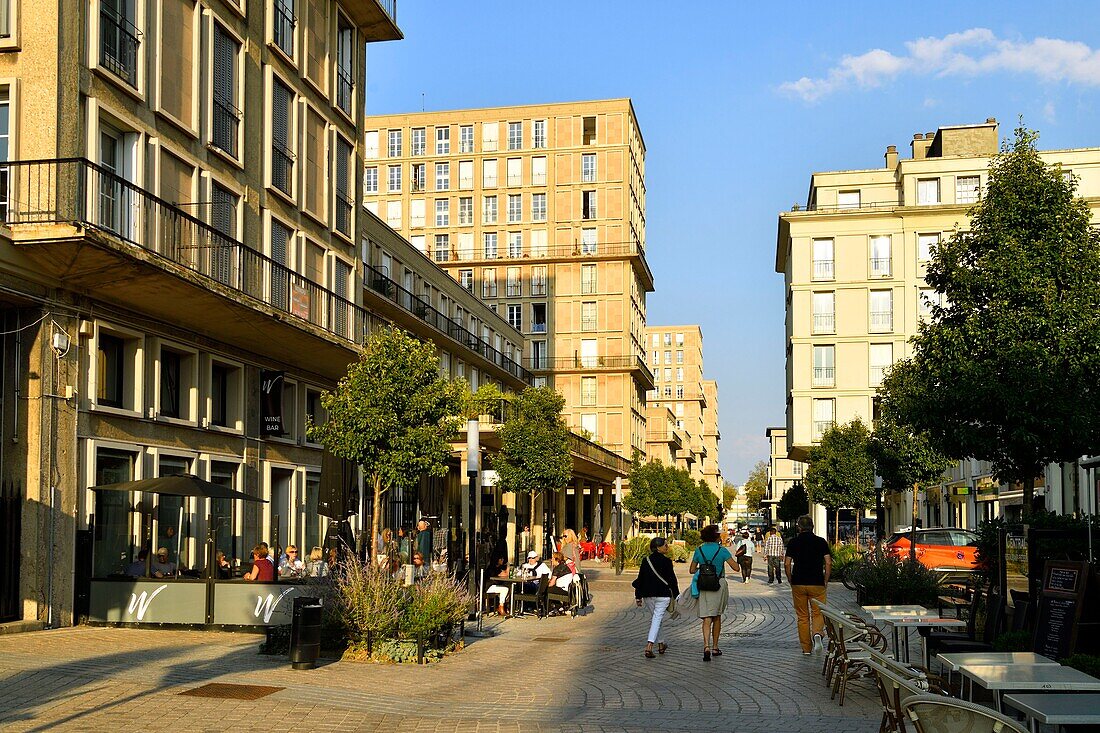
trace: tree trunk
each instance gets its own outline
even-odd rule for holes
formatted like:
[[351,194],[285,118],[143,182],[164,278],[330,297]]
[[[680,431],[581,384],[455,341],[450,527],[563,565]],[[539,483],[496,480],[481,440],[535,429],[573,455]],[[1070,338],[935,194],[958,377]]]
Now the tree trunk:
[[835,519],[834,536],[835,538],[834,545],[839,545],[840,539],[840,526],[839,522],[840,516],[840,508],[838,507],[835,511]]
[[378,538],[380,537],[381,527],[381,505],[382,487],[380,478],[375,477],[373,484],[373,493],[372,512],[370,544],[369,558],[372,563],[376,562],[376,554]]
[[912,489],[913,495],[911,525],[911,530],[910,541],[911,545],[910,552],[910,557],[911,561],[916,562],[917,555],[916,548],[917,527],[919,514],[918,493],[918,484],[915,482]]
[[1039,477],[1037,475],[1026,477],[1021,486],[1023,499],[1023,516],[1029,516],[1032,512],[1032,506],[1034,502],[1034,490],[1035,480]]

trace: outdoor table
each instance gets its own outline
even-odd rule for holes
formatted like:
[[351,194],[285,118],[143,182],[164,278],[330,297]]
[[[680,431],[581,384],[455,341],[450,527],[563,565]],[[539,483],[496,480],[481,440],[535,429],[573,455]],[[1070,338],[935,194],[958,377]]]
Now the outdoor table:
[[1006,694],[1003,699],[1003,703],[1023,713],[1029,722],[1029,728],[1033,733],[1037,733],[1039,723],[1058,726],[1067,725],[1100,725],[1100,694],[1090,693],[1040,693],[1038,694]]
[[1100,692],[1100,680],[1075,669],[1059,665],[963,665],[959,667],[960,673],[971,682],[969,700],[973,700],[973,686],[976,682],[980,686],[993,692],[996,711],[1001,712],[1001,696],[1005,691],[1018,692],[1037,692],[1041,691],[1062,692]]
[[923,606],[917,605],[869,605],[860,607],[873,616],[876,613],[883,613],[887,614],[894,613],[903,613],[913,615],[930,615],[934,613]]
[[523,583],[528,581],[522,578],[506,577],[493,577],[485,579],[486,589],[491,585],[506,585],[511,586],[509,594],[509,615],[514,615],[515,596],[517,587],[522,588]]
[[951,675],[963,665],[992,665],[1005,664],[1028,665],[1057,665],[1057,662],[1046,657],[1032,652],[959,652],[957,653],[940,653],[936,658],[948,672],[948,680],[950,681]]
[[[891,625],[893,632],[895,658],[906,663],[910,662],[909,647],[909,636],[908,632],[910,628],[963,627],[967,625],[966,620],[939,617],[932,612],[922,608],[922,613],[914,613],[883,611],[873,611],[869,614],[874,621],[880,621]],[[898,632],[901,628],[904,632],[905,650],[905,660],[901,659]],[[925,669],[928,665],[926,642],[923,641]]]

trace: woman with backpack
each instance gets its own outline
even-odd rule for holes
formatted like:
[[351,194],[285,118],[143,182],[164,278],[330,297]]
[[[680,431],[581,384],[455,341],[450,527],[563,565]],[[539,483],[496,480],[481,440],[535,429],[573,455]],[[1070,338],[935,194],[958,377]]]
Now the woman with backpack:
[[654,643],[658,654],[664,654],[668,648],[661,634],[661,625],[666,613],[675,618],[675,598],[680,593],[672,562],[667,556],[670,548],[665,538],[655,537],[650,542],[650,555],[641,563],[638,576],[633,582],[637,607],[648,606],[652,613],[651,625],[644,653],[645,658],[655,658]]
[[738,566],[730,551],[719,543],[719,526],[710,524],[700,532],[702,543],[694,552],[689,570],[693,575],[693,588],[698,598],[698,616],[701,620],[704,645],[703,661],[711,661],[712,655],[721,656],[723,651],[718,647],[721,628],[721,619],[727,605],[729,595],[728,586],[724,576],[726,565],[732,570],[738,570]]

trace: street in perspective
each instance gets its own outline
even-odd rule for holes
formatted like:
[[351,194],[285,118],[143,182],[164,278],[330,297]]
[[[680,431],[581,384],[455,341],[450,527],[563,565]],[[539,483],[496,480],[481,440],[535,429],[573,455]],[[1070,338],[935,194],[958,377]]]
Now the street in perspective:
[[1100,389],[1100,138],[1100,46],[1080,30],[1100,24],[1100,9],[1082,5],[1054,15],[1020,2],[923,5],[916,25],[900,7],[814,4],[520,3],[429,3],[412,0],[0,0],[0,338],[0,731],[636,731],[765,730],[771,733],[1071,733],[1100,730]]

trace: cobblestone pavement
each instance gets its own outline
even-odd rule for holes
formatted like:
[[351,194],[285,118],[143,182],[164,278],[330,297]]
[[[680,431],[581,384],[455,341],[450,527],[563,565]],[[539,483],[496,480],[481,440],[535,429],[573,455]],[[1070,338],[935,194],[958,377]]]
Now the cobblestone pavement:
[[[868,681],[853,682],[843,709],[831,700],[820,673],[821,658],[800,655],[787,586],[769,586],[757,571],[750,584],[731,583],[731,602],[723,624],[723,657],[702,663],[699,624],[693,617],[665,623],[669,653],[652,661],[641,656],[649,618],[633,605],[630,573],[617,577],[607,570],[592,573],[593,606],[584,617],[505,620],[494,638],[474,641],[462,652],[432,666],[332,662],[310,671],[291,671],[286,659],[259,656],[256,635],[213,632],[140,630],[85,627],[0,636],[0,679],[6,680],[0,699],[0,730],[185,731],[456,731],[528,731],[551,732],[764,730],[770,733],[870,733],[878,729],[878,698]],[[257,701],[214,700],[178,694],[211,681],[273,685],[286,688]],[[833,583],[829,601],[853,608],[851,594]]]

